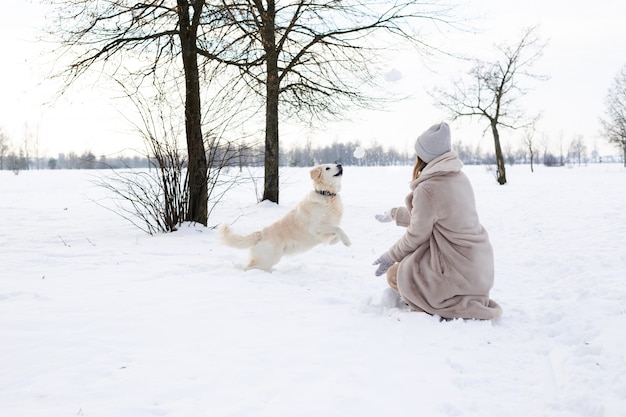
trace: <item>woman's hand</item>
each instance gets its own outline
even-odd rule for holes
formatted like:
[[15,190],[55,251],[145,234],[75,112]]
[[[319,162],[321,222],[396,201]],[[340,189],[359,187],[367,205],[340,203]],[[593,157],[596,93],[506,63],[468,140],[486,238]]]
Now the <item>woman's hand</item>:
[[394,208],[384,212],[383,214],[376,214],[375,217],[379,222],[383,222],[383,223],[394,221],[396,209]]
[[373,262],[373,265],[379,265],[376,271],[375,270],[375,275],[378,276],[382,275],[395,263],[391,258],[388,252],[385,252],[377,259]]

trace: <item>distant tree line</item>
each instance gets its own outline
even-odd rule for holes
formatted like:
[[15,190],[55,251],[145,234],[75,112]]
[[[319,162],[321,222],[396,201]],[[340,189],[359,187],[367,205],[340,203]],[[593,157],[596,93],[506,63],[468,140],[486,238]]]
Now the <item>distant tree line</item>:
[[109,169],[132,168],[147,168],[151,165],[148,157],[136,156],[123,156],[111,157],[103,156],[97,157],[91,152],[84,152],[81,154],[71,152],[67,154],[61,153],[56,157],[37,157],[31,156],[23,151],[17,151],[4,154],[0,153],[0,170],[10,170],[16,172],[30,170],[36,170],[47,169],[51,170],[60,169]]
[[[348,166],[404,166],[413,164],[416,156],[411,152],[402,152],[392,147],[386,147],[376,143],[364,147],[359,142],[335,143],[316,147],[309,141],[300,146],[294,146],[279,153],[280,166],[307,167],[322,163],[338,162]],[[40,169],[118,169],[159,168],[159,162],[153,157],[136,155],[96,156],[92,151],[85,151],[80,154],[73,152],[61,153],[56,157],[48,157],[34,156],[24,149],[12,150],[0,140],[0,170],[11,170],[15,172]],[[604,162],[624,162],[618,157],[600,156],[597,151],[589,152],[581,137],[576,137],[572,142],[557,153],[553,153],[547,149],[534,149],[535,163],[551,166],[568,166]],[[264,167],[264,147],[260,145],[233,145],[213,147],[208,160],[228,161],[226,165],[230,167]],[[465,165],[496,165],[496,157],[494,153],[485,152],[478,146],[472,146],[459,142],[453,147]],[[505,160],[508,165],[531,163],[529,150],[524,146],[514,150],[507,148],[503,150]]]

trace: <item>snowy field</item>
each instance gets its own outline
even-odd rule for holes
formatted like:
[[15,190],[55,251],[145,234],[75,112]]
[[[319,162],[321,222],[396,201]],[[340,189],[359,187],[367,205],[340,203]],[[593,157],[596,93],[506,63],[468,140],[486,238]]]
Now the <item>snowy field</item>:
[[[617,163],[569,168],[537,168],[533,175],[528,166],[507,167],[509,184],[500,187],[484,166],[464,167],[474,186],[481,221],[490,234],[496,257],[496,280],[491,296],[503,307],[504,315],[495,322],[445,321],[396,306],[388,295],[384,278],[374,276],[373,260],[399,237],[403,229],[375,221],[374,215],[405,201],[411,167],[375,168],[345,167],[342,193],[345,211],[343,226],[354,245],[319,246],[304,254],[282,259],[273,273],[242,270],[248,253],[219,245],[214,229],[185,225],[174,234],[152,236],[142,233],[125,220],[95,204],[107,191],[93,184],[94,177],[108,172],[76,171],[0,172],[0,416],[7,417],[293,417],[408,416],[437,417],[625,417],[626,411],[626,169]],[[233,222],[236,231],[253,231],[284,215],[311,188],[307,168],[282,170],[280,205],[256,204],[254,185],[238,187],[216,208],[209,223]]]

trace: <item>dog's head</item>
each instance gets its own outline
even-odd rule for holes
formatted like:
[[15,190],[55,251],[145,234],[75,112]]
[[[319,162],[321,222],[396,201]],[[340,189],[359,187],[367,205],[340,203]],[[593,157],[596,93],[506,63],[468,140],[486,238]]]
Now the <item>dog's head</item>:
[[343,172],[342,164],[324,164],[315,167],[310,172],[311,179],[313,180],[314,188],[319,191],[327,191],[334,194],[339,193],[341,186],[341,180]]

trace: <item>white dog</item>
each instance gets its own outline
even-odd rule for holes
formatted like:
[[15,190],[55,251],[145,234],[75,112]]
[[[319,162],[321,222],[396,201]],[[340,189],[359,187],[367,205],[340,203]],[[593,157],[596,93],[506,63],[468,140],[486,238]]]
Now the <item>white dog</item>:
[[351,246],[351,241],[339,226],[343,212],[343,207],[339,194],[343,169],[341,164],[324,164],[316,167],[309,172],[315,188],[294,208],[282,218],[261,230],[244,236],[233,232],[227,224],[221,224],[219,228],[220,236],[223,243],[234,248],[250,249],[249,260],[246,270],[254,268],[271,272],[273,266],[280,260],[283,255],[303,252],[321,243],[334,244],[341,240],[345,246]]

